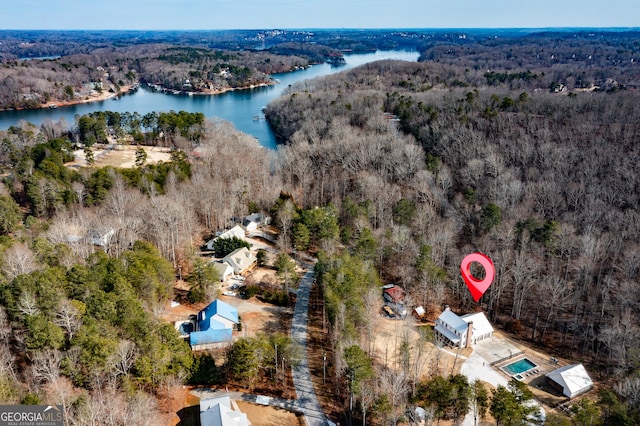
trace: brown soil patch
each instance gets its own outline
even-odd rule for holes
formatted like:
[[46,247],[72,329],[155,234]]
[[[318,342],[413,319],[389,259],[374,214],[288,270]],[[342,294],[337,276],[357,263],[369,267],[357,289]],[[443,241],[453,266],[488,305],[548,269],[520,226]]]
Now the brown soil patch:
[[[199,398],[191,394],[192,387],[188,386],[170,386],[159,394],[159,410],[163,419],[163,425],[169,426],[182,425],[193,425],[195,420],[194,416],[199,417]],[[190,408],[195,406],[196,409]]]
[[248,279],[255,283],[265,282],[270,283],[276,283],[278,279],[275,270],[268,268],[261,267],[263,268],[258,268],[254,269]]
[[[117,168],[131,168],[135,167],[135,150],[139,147],[126,145],[118,145],[113,149],[110,147],[98,146],[92,147],[95,163],[91,166],[88,164],[83,150],[78,150],[74,151],[75,161],[64,164],[68,167],[78,168],[81,167],[104,167],[109,166]],[[143,148],[147,154],[147,159],[145,164],[154,164],[161,161],[168,162],[171,158],[171,154],[169,148],[152,147],[144,146]]]
[[299,426],[304,424],[302,419],[297,416],[296,414],[286,410],[274,407],[260,405],[238,400],[236,402],[241,411],[246,414],[252,426]]

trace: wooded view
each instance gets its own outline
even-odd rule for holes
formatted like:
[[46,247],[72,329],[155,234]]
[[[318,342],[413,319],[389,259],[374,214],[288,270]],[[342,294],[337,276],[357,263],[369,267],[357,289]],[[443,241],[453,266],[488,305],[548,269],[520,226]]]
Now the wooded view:
[[[0,133],[0,267],[0,402],[62,404],[70,424],[91,424],[108,405],[113,424],[163,424],[158,407],[176,385],[238,384],[251,390],[258,382],[278,385],[278,360],[296,364],[301,351],[285,333],[235,339],[221,363],[211,355],[196,355],[160,315],[164,303],[175,298],[174,283],[184,276],[192,285],[192,302],[216,293],[218,276],[204,268],[200,250],[208,237],[233,225],[231,219],[259,212],[271,215],[278,236],[273,263],[284,291],[268,299],[286,306],[298,279],[293,260],[314,259],[317,289],[328,324],[321,351],[329,356],[323,390],[330,393],[330,418],[343,424],[409,424],[416,405],[427,409],[431,420],[460,420],[472,410],[494,424],[520,424],[533,416],[531,389],[516,379],[490,390],[458,373],[419,375],[420,349],[406,339],[394,355],[395,369],[376,355],[376,318],[381,317],[381,286],[390,282],[404,288],[407,308],[422,306],[433,321],[446,305],[457,311],[484,311],[498,330],[534,348],[586,364],[598,391],[564,411],[547,412],[547,424],[638,424],[640,420],[640,294],[637,289],[640,257],[640,113],[636,88],[640,82],[638,33],[555,33],[495,38],[480,34],[463,38],[419,36],[420,62],[379,61],[323,78],[301,82],[265,108],[265,116],[282,143],[271,152],[227,123],[207,121],[202,113],[159,111],[151,114],[99,112],[77,118],[75,123],[47,122],[39,127],[22,122]],[[273,51],[233,51],[175,43],[103,48],[50,60],[24,61],[5,55],[0,68],[0,107],[37,107],[47,98],[74,97],[78,86],[103,79],[105,72],[114,88],[141,81],[176,90],[210,84],[233,87],[270,82],[267,74],[307,66],[312,60],[299,45],[281,45]],[[488,254],[496,265],[496,279],[477,305],[460,278],[460,259],[475,250]],[[137,146],[135,168],[97,167],[91,149],[116,141]],[[171,147],[170,162],[148,163],[143,146]],[[215,250],[226,254],[245,245],[232,239],[219,242]],[[70,168],[74,150],[84,150],[88,167]],[[312,48],[327,59],[343,46]],[[114,232],[105,245],[84,236]],[[433,343],[433,333],[424,331],[419,344]],[[217,80],[224,68],[233,77]]]

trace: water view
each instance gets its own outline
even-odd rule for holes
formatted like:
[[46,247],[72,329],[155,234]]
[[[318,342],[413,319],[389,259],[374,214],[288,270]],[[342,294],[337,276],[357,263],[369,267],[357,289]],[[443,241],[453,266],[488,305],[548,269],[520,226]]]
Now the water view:
[[386,59],[394,59],[416,61],[419,55],[416,51],[379,51],[374,53],[346,55],[346,66],[334,67],[328,64],[315,65],[307,69],[272,76],[280,82],[272,86],[229,92],[219,95],[175,95],[152,91],[143,87],[133,93],[105,101],[75,105],[53,109],[44,109],[0,112],[0,129],[6,129],[22,120],[38,125],[48,119],[56,121],[63,118],[69,123],[73,123],[75,115],[82,115],[97,111],[137,112],[142,115],[154,111],[173,111],[202,112],[209,119],[218,118],[232,122],[236,128],[257,138],[262,146],[276,148],[275,136],[260,111],[272,100],[278,97],[291,83],[344,71],[369,62]]

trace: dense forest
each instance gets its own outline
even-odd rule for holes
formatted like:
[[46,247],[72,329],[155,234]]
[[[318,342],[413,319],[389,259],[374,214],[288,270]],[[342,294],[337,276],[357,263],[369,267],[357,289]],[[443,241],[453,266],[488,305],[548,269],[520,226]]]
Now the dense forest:
[[[474,249],[490,254],[498,269],[498,277],[480,303],[494,323],[528,341],[585,362],[601,373],[598,378],[615,387],[633,403],[639,340],[637,279],[639,246],[638,139],[637,92],[607,85],[612,77],[630,83],[638,79],[637,65],[618,67],[576,65],[573,71],[590,80],[590,90],[556,90],[556,84],[569,84],[569,74],[553,73],[557,66],[540,64],[540,68],[519,69],[513,64],[488,72],[484,67],[468,68],[471,55],[461,65],[427,61],[418,64],[387,61],[369,64],[350,72],[299,84],[267,108],[266,115],[285,146],[280,149],[283,183],[302,206],[338,205],[342,240],[359,259],[370,259],[384,282],[401,283],[413,296],[412,300],[437,314],[445,303],[468,311],[474,306],[458,273],[459,260]],[[347,276],[350,262],[340,257],[320,263],[330,275],[323,277],[327,307],[337,330],[333,337],[338,348],[374,337],[365,332],[369,310],[365,288],[336,277]],[[345,297],[352,290],[357,298]]]
[[[197,270],[195,250],[210,233],[229,226],[229,218],[253,211],[270,212],[279,231],[279,253],[307,252],[317,257],[316,273],[331,327],[326,349],[331,355],[330,378],[337,400],[344,401],[344,420],[395,425],[414,404],[430,408],[434,419],[460,419],[472,404],[502,423],[516,424],[532,413],[512,401],[532,398],[516,381],[487,395],[463,377],[417,377],[409,357],[396,372],[375,362],[371,352],[373,308],[382,283],[401,283],[413,305],[423,305],[433,318],[447,305],[464,310],[483,309],[497,327],[517,338],[585,363],[601,386],[598,401],[576,404],[573,421],[559,416],[546,418],[554,424],[578,424],[586,414],[604,424],[637,424],[640,413],[638,366],[640,296],[636,288],[640,250],[639,113],[635,88],[638,72],[632,36],[621,34],[614,54],[627,59],[618,63],[596,57],[572,61],[571,49],[586,56],[591,37],[531,36],[532,44],[557,39],[557,64],[546,55],[527,60],[535,49],[510,39],[494,46],[484,39],[459,37],[446,48],[442,40],[425,46],[419,64],[385,60],[295,86],[264,111],[282,145],[269,152],[225,123],[204,121],[202,114],[160,112],[141,117],[135,114],[100,113],[79,117],[74,124],[17,125],[0,134],[0,248],[2,255],[0,396],[5,402],[56,402],[64,405],[68,418],[86,425],[107,399],[123,407],[121,411],[154,425],[155,406],[173,384],[201,383],[201,363],[158,316],[161,303],[169,298],[177,271],[189,275]],[[91,168],[73,170],[64,166],[73,148],[103,141],[108,131],[139,144],[173,146],[172,162],[151,165],[141,162],[133,169]],[[497,266],[496,280],[478,304],[473,303],[459,275],[459,260],[474,249],[488,254]],[[170,69],[173,54],[177,62],[209,66],[211,52],[193,48],[153,46],[161,71]],[[264,342],[243,340],[230,351],[228,366],[214,366],[216,380],[225,374],[252,383],[258,370],[238,369],[233,357],[253,353]],[[104,248],[74,236],[113,228],[114,236]]]
[[[637,270],[639,186],[637,164],[633,159],[638,157],[637,93],[628,91],[561,94],[488,85],[471,88],[446,87],[459,78],[449,67],[430,63],[382,62],[367,65],[342,75],[306,83],[268,107],[267,116],[287,143],[282,149],[284,181],[302,205],[351,204],[366,206],[367,226],[381,240],[400,245],[392,251],[381,248],[376,259],[386,281],[399,281],[415,291],[437,287],[440,283],[422,284],[411,279],[421,275],[411,271],[421,244],[430,246],[435,264],[451,271],[447,302],[454,305],[470,303],[455,273],[456,259],[473,248],[490,254],[499,266],[499,277],[483,300],[493,320],[503,323],[536,341],[566,348],[577,356],[590,357],[606,369],[627,371],[635,362],[636,333],[624,316],[635,315],[637,296],[633,296]],[[441,304],[444,300],[420,295],[420,299]]]
[[309,65],[309,60],[295,55],[299,50],[293,49],[286,55],[273,54],[267,51],[254,52],[228,51],[181,46],[147,44],[124,48],[103,48],[84,53],[55,58],[24,60],[8,60],[0,63],[0,109],[37,108],[52,102],[72,103],[89,99],[89,95],[106,93],[117,94],[128,87],[142,83],[173,92],[217,93],[231,89],[273,83],[269,74],[294,70]]

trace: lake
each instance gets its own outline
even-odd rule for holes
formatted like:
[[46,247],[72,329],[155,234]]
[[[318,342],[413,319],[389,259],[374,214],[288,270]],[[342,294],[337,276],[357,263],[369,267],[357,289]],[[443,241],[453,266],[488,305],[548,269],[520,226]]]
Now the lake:
[[419,53],[414,51],[380,51],[373,53],[345,55],[346,65],[339,67],[333,67],[328,64],[314,65],[306,69],[272,76],[280,82],[275,85],[250,89],[233,91],[218,95],[176,95],[153,91],[143,87],[132,93],[104,101],[76,105],[54,109],[43,109],[0,112],[0,129],[6,129],[22,120],[38,125],[48,119],[56,121],[63,118],[70,124],[74,123],[74,117],[97,111],[137,112],[142,115],[154,111],[172,111],[203,112],[208,119],[219,118],[231,122],[238,129],[257,138],[260,144],[269,148],[276,148],[275,136],[264,118],[261,111],[270,101],[280,96],[287,87],[295,82],[344,71],[360,65],[378,60],[391,59],[414,61],[418,59]]

